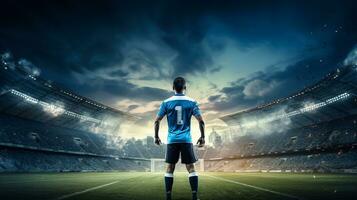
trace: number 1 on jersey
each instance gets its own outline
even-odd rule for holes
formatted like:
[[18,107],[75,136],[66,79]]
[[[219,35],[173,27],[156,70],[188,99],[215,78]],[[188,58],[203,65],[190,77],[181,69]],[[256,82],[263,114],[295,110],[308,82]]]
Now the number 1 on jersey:
[[182,106],[175,106],[175,110],[177,111],[177,124],[179,125],[183,125],[182,112]]

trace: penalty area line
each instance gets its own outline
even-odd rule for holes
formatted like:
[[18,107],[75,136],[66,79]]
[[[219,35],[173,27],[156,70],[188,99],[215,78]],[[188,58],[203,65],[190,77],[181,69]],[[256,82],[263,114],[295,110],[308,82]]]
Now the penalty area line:
[[206,176],[219,180],[240,185],[247,187],[253,188],[254,189],[263,191],[278,195],[286,197],[293,199],[298,199],[300,200],[304,199],[293,195],[292,195],[280,192],[279,192],[256,186],[247,184],[240,182],[227,179],[210,175],[203,175]]
[[112,182],[105,184],[90,188],[80,191],[76,192],[61,196],[57,198],[54,199],[56,200],[60,200],[69,198],[75,196],[89,192],[95,190],[105,187],[118,183],[120,181],[116,181]]

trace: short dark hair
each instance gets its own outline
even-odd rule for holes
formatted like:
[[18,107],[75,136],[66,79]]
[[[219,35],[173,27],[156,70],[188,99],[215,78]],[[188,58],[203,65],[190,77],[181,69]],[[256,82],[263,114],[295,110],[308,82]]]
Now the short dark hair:
[[178,93],[182,93],[185,88],[186,90],[186,82],[184,78],[182,77],[178,77],[174,79],[173,84],[173,89]]

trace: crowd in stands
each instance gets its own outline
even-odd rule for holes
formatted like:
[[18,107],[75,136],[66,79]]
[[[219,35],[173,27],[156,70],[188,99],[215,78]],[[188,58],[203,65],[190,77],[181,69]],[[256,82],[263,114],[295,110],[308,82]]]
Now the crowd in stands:
[[[53,126],[6,115],[0,115],[0,171],[87,171],[97,170],[101,171],[108,170],[148,170],[151,162],[134,160],[138,158],[150,159],[155,158],[164,159],[166,145],[158,146],[154,145],[154,138],[150,136],[144,139],[118,139],[108,147],[109,138],[104,134],[99,134],[66,128]],[[289,129],[283,132],[263,135],[257,134],[249,134],[242,136],[234,137],[233,141],[216,147],[208,146],[203,150],[196,150],[199,158],[205,159],[205,170],[212,171],[261,170],[315,170],[332,171],[342,169],[357,169],[357,153],[355,149],[357,142],[357,116],[351,116],[345,118],[304,127]],[[120,158],[134,158],[133,160]],[[218,160],[211,160],[218,157]]]
[[0,143],[3,143],[17,145],[24,145],[30,147],[44,149],[68,151],[80,152],[94,154],[107,154],[106,143],[104,138],[97,134],[76,130],[48,125],[38,122],[18,118],[5,115],[0,115]]
[[[265,135],[253,134],[236,137],[233,142],[224,145],[220,148],[208,148],[205,152],[201,152],[201,156],[205,156],[205,159],[216,158],[228,158],[226,159],[218,159],[219,161],[206,162],[207,169],[214,170],[233,171],[239,169],[264,169],[301,170],[305,169],[318,170],[323,170],[325,171],[339,169],[357,169],[357,155],[356,151],[357,137],[357,116],[349,116],[349,117],[312,125],[305,127],[289,129],[281,133],[276,133]],[[228,159],[233,157],[238,159]]]
[[17,149],[0,147],[0,172],[44,172],[42,171],[51,172],[57,172],[80,171],[105,171],[114,170],[127,171],[131,170],[140,171],[144,171],[149,170],[150,166],[150,162],[144,161],[140,161],[124,159],[120,159],[100,157],[90,156],[85,156],[66,154],[62,154],[25,150],[27,149]]
[[274,133],[266,135],[253,134],[236,137],[233,142],[224,144],[221,148],[211,149],[206,158],[211,157],[227,157],[235,155],[245,155],[243,156],[266,154],[273,154],[276,152],[296,151],[314,149],[326,149],[331,147],[357,143],[357,131],[356,116],[352,116],[352,117],[340,119],[335,121],[316,124],[311,126],[287,130],[281,133]]
[[138,155],[131,148],[140,148],[140,146],[135,147],[136,141],[129,140],[125,142],[122,148],[110,148],[107,145],[108,138],[103,135],[78,130],[59,127],[49,125],[38,122],[5,115],[0,115],[0,171],[72,171],[90,171],[95,170],[99,171],[110,170],[148,170],[151,162],[143,160],[134,160],[126,157],[135,156],[142,159],[143,155]]
[[121,149],[120,148],[121,153],[125,156],[131,157],[146,158],[157,158],[161,159],[164,158],[165,154],[165,150],[166,146],[164,145],[158,146],[154,144],[154,138],[150,136],[146,137],[148,138],[142,139],[138,139],[132,138],[128,140],[125,140],[125,141]]
[[243,159],[225,160],[213,161],[205,160],[205,169],[209,171],[251,171],[256,170],[263,171],[261,170],[275,171],[279,170],[286,171],[291,171],[302,172],[308,170],[314,171],[329,172],[345,172],[349,170],[357,171],[357,151],[351,151],[344,153],[325,153],[305,155],[288,156],[270,157],[251,158]]

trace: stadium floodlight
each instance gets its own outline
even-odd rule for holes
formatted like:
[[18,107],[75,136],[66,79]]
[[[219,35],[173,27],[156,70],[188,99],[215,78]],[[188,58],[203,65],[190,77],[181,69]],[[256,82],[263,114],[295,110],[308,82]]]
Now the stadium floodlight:
[[43,106],[43,107],[45,111],[50,113],[54,115],[55,116],[57,116],[64,113],[65,112],[64,108],[63,108],[59,106],[53,105],[55,104],[50,104],[43,102],[39,102],[40,105]]
[[269,116],[259,120],[254,121],[250,121],[246,123],[241,124],[240,127],[244,127],[245,128],[257,126],[257,125],[262,124],[269,123],[277,120],[289,118],[294,116],[308,112],[310,112],[320,108],[336,102],[347,98],[351,96],[352,95],[346,92],[341,94],[323,101],[319,103],[309,105],[299,109],[287,113],[276,115]]
[[71,111],[65,110],[62,106],[45,102],[37,99],[26,94],[18,91],[14,89],[11,89],[10,92],[12,94],[22,98],[26,101],[30,103],[37,104],[41,106],[42,106],[45,111],[50,113],[56,116],[63,114],[85,121],[87,121],[95,123],[101,123],[101,120],[97,119],[87,116],[76,113]]

